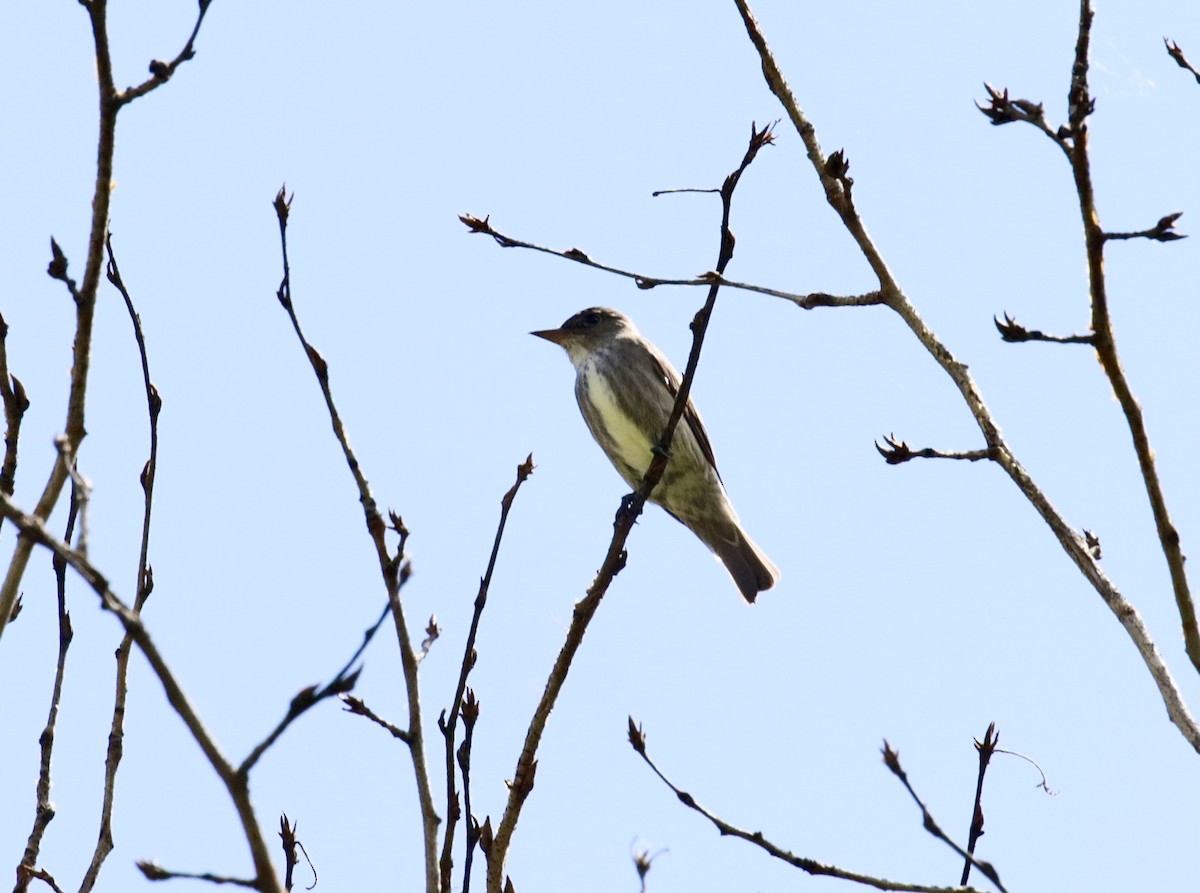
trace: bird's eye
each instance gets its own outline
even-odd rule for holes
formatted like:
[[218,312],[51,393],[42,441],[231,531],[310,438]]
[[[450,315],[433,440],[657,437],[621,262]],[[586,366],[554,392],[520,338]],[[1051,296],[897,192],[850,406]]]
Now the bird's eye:
[[590,312],[585,314],[583,321],[586,326],[595,326],[601,320],[598,314],[594,312]]

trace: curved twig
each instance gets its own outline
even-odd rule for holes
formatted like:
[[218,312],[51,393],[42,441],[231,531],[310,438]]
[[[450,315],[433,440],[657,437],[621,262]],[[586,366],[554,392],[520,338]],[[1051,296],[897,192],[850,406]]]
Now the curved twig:
[[[1200,727],[1192,716],[1168,668],[1135,607],[1119,591],[1100,566],[1083,538],[1068,524],[1013,454],[968,370],[932,332],[896,282],[854,208],[850,188],[854,182],[845,175],[847,165],[840,152],[826,159],[817,140],[814,127],[798,104],[763,36],[746,0],[735,0],[749,37],[758,52],[768,86],[778,98],[807,149],[808,157],[825,189],[827,200],[837,213],[878,278],[888,306],[897,313],[928,352],[954,382],[983,435],[990,457],[1002,468],[1050,528],[1065,552],[1115,615],[1137,647],[1158,688],[1170,718],[1193,748],[1200,752]],[[1086,97],[1081,97],[1080,114],[1087,109]]]

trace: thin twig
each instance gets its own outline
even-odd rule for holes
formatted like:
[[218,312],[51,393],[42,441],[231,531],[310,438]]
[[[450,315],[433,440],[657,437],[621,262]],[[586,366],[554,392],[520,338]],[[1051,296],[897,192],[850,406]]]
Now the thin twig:
[[964,849],[943,832],[933,817],[931,812],[913,788],[900,764],[898,754],[885,739],[882,751],[885,764],[901,782],[922,813],[923,827],[933,836],[942,841],[966,861],[968,865],[978,868],[1002,893],[1006,893],[1005,887],[1001,883],[997,872],[991,864],[977,859],[971,853]]
[[[121,295],[132,325],[140,359],[149,423],[149,456],[140,477],[144,498],[142,531],[133,611],[140,613],[153,589],[153,573],[148,562],[150,529],[154,487],[157,466],[158,418],[162,402],[151,380],[145,339],[140,319],[120,272],[112,245],[111,234],[107,234],[105,242],[107,254],[106,277]],[[127,708],[127,683],[128,667],[133,644],[131,636],[126,632],[117,650],[114,704],[106,752],[100,830],[91,861],[81,884],[80,893],[87,893],[94,888],[104,861],[114,846],[112,823],[116,776],[123,753],[123,731]]]
[[113,613],[132,636],[134,643],[146,658],[154,674],[162,685],[169,703],[185,724],[225,787],[239,816],[255,867],[257,888],[265,893],[282,893],[266,845],[255,817],[247,783],[223,755],[189,700],[137,614],[113,592],[107,580],[88,559],[49,532],[41,519],[18,508],[6,494],[0,493],[0,512],[18,527],[26,541],[45,547],[72,567],[99,597],[102,608]]
[[1179,233],[1174,230],[1174,226],[1184,212],[1178,212],[1161,217],[1154,226],[1141,231],[1129,232],[1108,232],[1103,234],[1106,241],[1127,240],[1142,238],[1154,241],[1165,242],[1175,241],[1187,238],[1186,234]]
[[171,62],[163,62],[157,59],[151,61],[148,67],[151,77],[137,86],[129,87],[117,94],[116,99],[119,105],[125,105],[161,86],[172,76],[181,64],[195,57],[194,44],[205,16],[213,0],[198,0],[198,14],[191,33],[183,48]]
[[[524,803],[533,787],[537,764],[536,755],[546,724],[588,627],[612,581],[624,566],[626,558],[625,544],[633,525],[665,469],[674,432],[687,403],[708,324],[720,286],[715,280],[710,286],[705,304],[696,314],[692,322],[693,343],[672,411],[654,451],[654,456],[639,487],[623,500],[614,520],[614,533],[603,562],[585,596],[576,604],[564,644],[547,679],[546,687],[531,720],[510,786],[507,803],[491,844],[485,848],[487,859],[487,893],[503,893],[505,886],[504,866],[511,840]],[[716,272],[722,275],[733,255],[734,239],[729,225],[733,193],[742,175],[762,148],[773,141],[770,125],[760,129],[753,125],[748,147],[738,168],[727,176],[721,189],[722,213],[719,234],[720,242]]]
[[944,451],[928,448],[913,450],[905,441],[897,439],[893,433],[884,437],[885,445],[881,446],[876,440],[875,447],[888,464],[895,465],[918,458],[933,458],[972,461],[989,460],[994,458],[991,452],[987,449],[963,451]]
[[[33,826],[17,872],[18,881],[13,893],[26,893],[30,880],[38,876],[21,868],[37,865],[41,842],[47,827],[57,812],[51,798],[51,771],[57,719],[64,677],[67,652],[73,637],[73,630],[66,604],[66,562],[56,555],[53,561],[56,584],[59,638],[56,670],[47,722],[39,738],[40,756],[36,798],[37,802]],[[72,538],[77,516],[78,502],[72,497],[63,539],[68,543]]]
[[1164,44],[1170,57],[1182,68],[1192,73],[1199,84],[1200,82],[1200,72],[1186,58],[1180,46],[1176,43],[1168,38],[1164,38]]
[[[475,601],[472,619],[465,645],[458,682],[449,711],[442,714],[438,723],[445,741],[446,799],[447,819],[443,835],[443,845],[439,863],[442,893],[451,893],[452,850],[455,827],[459,814],[455,766],[456,727],[467,688],[467,679],[476,662],[477,656],[475,644],[508,516],[518,490],[534,469],[532,453],[524,461],[517,467],[516,480],[501,499],[501,512],[486,570],[481,580]],[[467,858],[464,880],[464,893],[469,887],[470,863],[473,846],[470,810],[467,804],[466,811]],[[470,742],[470,726],[464,744],[469,765]],[[466,787],[466,769],[464,769],[464,790]],[[475,702],[474,709],[477,715],[478,706]]]
[[332,395],[326,361],[304,336],[293,303],[287,245],[287,227],[292,198],[288,196],[284,185],[278,192],[273,203],[280,229],[283,275],[276,296],[285,310],[317,378],[335,434],[355,482],[369,535],[375,548],[396,629],[408,702],[408,726],[406,734],[414,772],[422,821],[425,862],[426,893],[434,893],[438,890],[437,829],[440,819],[434,807],[426,759],[418,679],[418,659],[410,637],[399,593],[404,539],[402,534],[400,547],[394,555],[389,552],[385,537],[387,528],[371,493],[369,484],[351,447]]
[[711,822],[723,836],[737,837],[758,847],[773,857],[813,875],[839,878],[882,890],[910,893],[981,893],[976,888],[962,886],[956,887],[903,883],[848,870],[812,859],[796,855],[765,838],[761,831],[751,832],[730,824],[697,802],[693,796],[675,785],[659,768],[647,753],[645,732],[630,716],[628,728],[629,741],[634,749],[655,774],[675,795],[679,801]]
[[345,693],[340,698],[343,702],[346,712],[365,717],[387,731],[394,737],[403,742],[411,745],[411,734],[377,715],[359,698]]
[[[974,743],[978,754],[979,764],[972,816],[968,838],[967,853],[973,858],[978,840],[984,834],[984,815],[982,807],[982,794],[985,775],[991,758],[996,749],[998,737],[993,721],[987,729],[982,741],[976,739]],[[972,862],[972,858],[966,858],[960,882],[963,886],[968,883]]]
[[9,496],[13,495],[17,468],[19,433],[24,414],[30,404],[23,385],[19,379],[9,371],[6,342],[9,326],[0,313],[0,397],[3,403],[6,426],[5,433],[5,450],[3,463],[0,467],[0,490]]
[[480,829],[472,813],[470,769],[474,730],[480,711],[480,706],[472,689],[468,688],[461,710],[464,727],[463,742],[457,753],[457,761],[463,777],[463,799],[466,818],[464,825],[465,849],[462,893],[469,893],[472,873],[475,846],[480,836]]
[[[843,166],[830,164],[821,149],[814,127],[800,107],[787,83],[746,0],[735,0],[749,37],[758,52],[768,86],[778,98],[807,149],[808,156],[825,190],[827,201],[837,213],[878,278],[886,304],[897,313],[926,350],[954,382],[980,430],[995,462],[1002,468],[1050,528],[1064,551],[1114,614],[1136,646],[1158,688],[1170,718],[1193,748],[1200,752],[1200,727],[1192,716],[1179,689],[1136,608],[1121,593],[1107,576],[1080,535],[1068,524],[1018,460],[1003,437],[966,365],[958,360],[926,324],[893,277],[850,200]],[[1091,102],[1083,101],[1077,113],[1086,118]]]
[[1075,334],[1067,336],[1054,336],[1035,329],[1029,329],[1021,325],[1010,315],[1006,312],[1002,323],[997,316],[993,318],[994,324],[1002,338],[1005,342],[1014,343],[1033,341],[1066,344],[1094,344],[1094,336],[1090,334]]
[[[858,295],[833,295],[822,292],[799,294],[727,279],[719,272],[710,271],[693,278],[660,278],[623,269],[594,261],[579,248],[560,250],[513,238],[498,231],[490,223],[490,217],[481,218],[465,213],[458,219],[473,233],[489,235],[502,247],[522,248],[548,254],[633,280],[639,289],[647,290],[660,286],[714,287],[718,286],[772,296],[790,301],[802,309],[810,310],[819,307],[852,307],[873,306],[887,303],[879,290]],[[720,190],[692,190],[700,192],[720,192]]]
[[[75,456],[85,435],[85,409],[96,299],[103,258],[112,191],[115,136],[118,113],[123,106],[161,84],[165,79],[156,74],[152,86],[143,85],[119,94],[115,87],[107,28],[107,0],[89,0],[84,6],[91,20],[98,91],[99,118],[96,175],[91,206],[92,211],[84,276],[78,289],[68,279],[76,310],[71,377],[64,430],[71,454]],[[11,616],[34,543],[18,539],[0,590],[0,639]],[[62,463],[55,463],[32,513],[34,517],[44,520],[50,516],[69,477],[68,470]],[[54,279],[61,256],[62,278],[66,270],[66,257],[52,239],[52,259],[49,272]],[[185,50],[188,54],[211,0],[200,0],[199,16]]]
[[218,885],[232,885],[256,889],[258,885],[255,880],[244,879],[210,873],[197,873],[173,871],[164,868],[154,861],[137,861],[136,866],[147,880],[154,881],[161,881],[175,879],[191,879],[204,881]]

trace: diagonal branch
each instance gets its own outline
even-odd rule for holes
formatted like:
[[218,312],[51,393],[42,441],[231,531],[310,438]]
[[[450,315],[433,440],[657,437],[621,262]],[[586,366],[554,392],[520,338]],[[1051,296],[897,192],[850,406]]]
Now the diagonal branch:
[[276,295],[288,317],[317,378],[333,429],[355,482],[369,535],[375,548],[397,634],[408,701],[408,744],[415,776],[423,828],[426,884],[427,893],[438,891],[437,828],[440,821],[434,806],[427,768],[419,692],[418,659],[410,637],[399,593],[403,559],[404,533],[396,554],[391,554],[386,543],[386,527],[357,458],[352,449],[332,396],[327,362],[305,337],[293,306],[287,245],[287,226],[292,199],[282,187],[273,201],[280,229],[283,275]]
[[1200,82],[1200,71],[1192,64],[1188,61],[1179,45],[1168,38],[1164,38],[1164,44],[1170,57],[1176,62],[1178,66],[1192,73],[1199,84]]
[[[614,533],[601,566],[583,599],[576,603],[565,641],[548,677],[546,686],[530,723],[509,791],[508,801],[496,831],[485,851],[487,859],[487,893],[502,893],[505,885],[504,866],[511,840],[524,803],[532,789],[537,765],[536,755],[547,722],[587,629],[612,581],[624,566],[626,558],[625,544],[633,525],[665,469],[674,432],[686,405],[696,370],[706,330],[720,286],[715,283],[710,286],[706,302],[696,314],[692,324],[693,344],[672,411],[641,485],[623,500],[614,520]],[[720,192],[722,207],[717,273],[722,275],[733,255],[734,241],[729,225],[733,193],[742,175],[762,148],[773,141],[770,125],[759,130],[755,125],[741,165],[725,179]]]
[[119,106],[123,106],[156,89],[168,81],[181,64],[195,57],[194,45],[205,16],[213,0],[198,0],[198,14],[192,32],[183,48],[171,62],[163,62],[156,59],[151,61],[148,67],[151,77],[137,86],[129,87],[119,93],[115,98]]
[[[776,95],[808,150],[808,157],[825,189],[827,200],[837,213],[878,278],[888,306],[897,313],[926,350],[953,381],[981,431],[990,453],[1049,527],[1068,556],[1101,597],[1133,641],[1156,684],[1170,718],[1193,748],[1200,752],[1200,727],[1192,716],[1168,668],[1136,608],[1120,592],[1103,571],[1084,540],[1068,524],[1017,459],[1001,433],[966,365],[959,361],[926,324],[892,276],[850,200],[844,168],[823,155],[813,126],[798,104],[763,36],[746,0],[735,0],[749,37],[758,52],[769,89]],[[1091,108],[1085,96],[1075,107],[1080,126]]]
[[[483,611],[486,605],[491,581],[509,512],[518,490],[534,469],[531,453],[524,462],[518,466],[516,480],[501,499],[501,512],[485,575],[481,578],[466,642],[457,685],[450,709],[439,718],[439,726],[445,741],[445,763],[447,786],[447,820],[443,835],[443,845],[439,863],[442,893],[451,893],[452,850],[455,826],[460,814],[456,785],[455,758],[456,729],[467,687],[467,679],[476,662],[475,644]],[[470,871],[473,848],[471,817],[468,800],[466,811],[467,848],[465,857],[464,890],[469,889]],[[467,737],[464,742],[465,761],[469,766],[470,736],[474,722],[473,717],[467,724]],[[467,787],[467,770],[464,765],[464,797],[470,796]],[[477,716],[478,707],[472,696],[472,709]]]
[[125,604],[111,589],[107,580],[88,559],[49,532],[41,519],[18,508],[7,495],[0,493],[0,512],[18,527],[27,542],[46,547],[58,558],[70,565],[99,597],[102,608],[114,614],[146,658],[154,674],[163,687],[168,701],[184,723],[224,785],[238,814],[255,866],[257,888],[265,893],[282,893],[263,837],[255,816],[247,783],[223,755],[144,626],[138,613]]
[[681,803],[705,817],[724,836],[737,837],[758,847],[774,857],[813,876],[824,876],[838,878],[882,890],[910,893],[979,893],[975,888],[963,886],[957,887],[902,883],[845,869],[802,856],[798,856],[768,840],[760,831],[751,832],[730,824],[697,802],[691,794],[678,788],[659,768],[647,753],[645,732],[629,717],[628,735],[631,745],[655,774],[675,795]]
[[976,859],[973,854],[956,843],[942,831],[926,805],[921,799],[909,781],[899,761],[898,753],[885,740],[882,751],[885,764],[901,782],[922,812],[923,826],[929,833],[946,844],[965,860],[968,866],[973,866],[980,870],[1002,893],[1007,893],[994,867],[989,863]]

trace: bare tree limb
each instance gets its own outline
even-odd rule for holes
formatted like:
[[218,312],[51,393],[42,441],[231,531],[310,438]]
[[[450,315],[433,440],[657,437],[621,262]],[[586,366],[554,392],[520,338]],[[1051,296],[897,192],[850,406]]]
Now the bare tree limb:
[[[990,453],[1050,528],[1065,552],[1101,597],[1133,641],[1157,685],[1169,717],[1193,748],[1200,752],[1200,729],[1137,610],[1107,577],[1082,537],[1068,524],[1017,459],[1001,433],[966,365],[960,362],[926,324],[893,277],[855,209],[850,194],[851,181],[845,175],[846,166],[839,152],[827,159],[821,149],[813,127],[789,87],[746,0],[735,0],[748,34],[759,55],[767,85],[778,98],[807,149],[808,156],[825,190],[826,198],[859,247],[877,277],[887,305],[898,314],[926,350],[953,381],[981,431]],[[1080,127],[1092,107],[1086,95],[1076,95],[1072,105]],[[1090,27],[1090,8],[1084,0],[1085,23]],[[1073,141],[1073,134],[1055,139]],[[1086,67],[1086,41],[1083,56]]]
[[335,434],[355,482],[363,509],[368,533],[375,547],[396,630],[408,700],[408,716],[407,741],[412,760],[422,820],[427,893],[438,893],[437,828],[441,821],[434,807],[426,759],[418,680],[418,659],[410,637],[399,593],[404,539],[402,533],[401,546],[394,555],[390,553],[385,539],[386,525],[378,509],[365,476],[350,444],[332,396],[327,362],[304,336],[293,304],[287,246],[287,227],[292,198],[287,195],[285,186],[278,191],[273,203],[280,229],[283,276],[276,295],[287,314],[317,378]]
[[157,59],[151,61],[148,66],[151,77],[137,86],[129,87],[117,94],[116,100],[120,106],[126,105],[138,98],[156,89],[167,81],[181,64],[195,57],[194,44],[205,16],[213,0],[198,0],[198,14],[192,31],[184,47],[171,62],[163,62]]
[[968,867],[973,866],[980,870],[1002,893],[1006,892],[994,867],[989,863],[977,859],[969,852],[961,847],[942,831],[928,808],[918,795],[908,779],[906,773],[900,765],[898,754],[885,739],[882,751],[885,764],[902,783],[922,812],[923,826],[930,834],[942,841],[967,862]]
[[955,887],[902,883],[845,869],[809,858],[796,855],[765,838],[761,831],[751,832],[730,824],[697,802],[691,794],[679,788],[665,775],[648,755],[645,732],[629,717],[628,736],[632,747],[650,768],[684,805],[700,814],[715,826],[721,835],[736,837],[755,845],[770,855],[813,876],[824,876],[838,878],[882,890],[909,893],[980,893],[976,888],[963,886]]
[[964,860],[964,866],[960,882],[963,886],[968,883],[973,856],[979,839],[984,834],[984,815],[982,807],[982,794],[985,775],[992,756],[995,752],[998,742],[998,734],[995,730],[995,723],[991,722],[981,742],[976,738],[975,745],[980,760],[967,848],[968,858]]
[[35,545],[42,545],[73,568],[99,597],[102,607],[115,615],[143,654],[163,687],[169,703],[183,721],[225,787],[238,814],[256,870],[255,887],[265,893],[282,893],[263,837],[255,816],[246,778],[238,773],[224,756],[201,720],[137,614],[112,591],[107,580],[88,559],[46,530],[42,518],[22,512],[6,494],[0,493],[0,512],[17,526],[25,540]]
[[9,329],[8,324],[0,313],[0,399],[3,403],[6,426],[5,433],[5,449],[3,463],[0,467],[0,491],[13,496],[18,457],[18,448],[20,429],[24,414],[30,404],[23,385],[19,379],[9,371],[6,341]]
[[[17,871],[17,882],[13,893],[24,893],[34,878],[47,879],[28,869],[37,865],[41,842],[46,829],[57,812],[51,798],[51,772],[57,720],[63,685],[67,652],[73,638],[73,630],[66,604],[66,562],[56,555],[53,560],[57,594],[59,641],[52,695],[46,724],[39,738],[40,757],[36,797],[37,802],[33,826]],[[63,540],[70,542],[76,521],[78,504],[72,498]],[[52,880],[47,880],[48,885],[55,886]]]
[[1077,334],[1066,336],[1054,336],[1035,329],[1028,329],[1021,325],[1006,312],[1002,323],[997,317],[993,318],[994,324],[1005,342],[1015,343],[1033,341],[1067,344],[1094,344],[1094,336],[1090,334]]
[[[875,291],[860,295],[839,296],[821,292],[798,294],[727,279],[720,272],[710,271],[693,278],[675,279],[653,277],[593,261],[586,253],[577,248],[559,250],[520,240],[501,233],[490,224],[490,217],[481,218],[465,213],[459,219],[471,233],[490,235],[500,246],[528,249],[552,255],[633,280],[639,289],[647,290],[660,286],[723,287],[752,292],[785,299],[806,310],[822,307],[855,307],[879,305],[885,303],[882,293]],[[719,193],[719,190],[673,190],[671,191],[713,192]]]
[[[1086,119],[1094,108],[1088,85],[1090,35],[1094,14],[1090,0],[1081,0],[1079,30],[1071,79],[1069,126],[1073,134],[1068,154],[1078,196],[1084,229],[1092,312],[1091,325],[1096,353],[1126,418],[1156,526],[1158,536],[1168,566],[1187,653],[1195,669],[1200,673],[1200,627],[1186,574],[1180,538],[1169,514],[1141,409],[1133,394],[1120,361],[1109,307],[1103,255],[1106,238],[1097,211],[1091,173]],[[1159,225],[1168,230],[1178,215],[1161,219]]]
[[197,873],[173,871],[166,869],[154,862],[142,860],[137,862],[136,866],[146,879],[152,881],[161,881],[175,879],[189,879],[205,881],[217,885],[231,885],[257,889],[257,884],[255,880],[238,878],[210,873]]
[[1176,43],[1168,38],[1164,38],[1164,44],[1170,57],[1176,62],[1178,66],[1192,73],[1199,84],[1200,82],[1200,71],[1187,60],[1180,46]]
[[[66,257],[52,240],[53,257],[48,273],[67,282],[75,302],[76,322],[73,343],[74,360],[71,371],[64,436],[71,455],[75,456],[85,435],[85,409],[96,298],[103,259],[112,189],[115,136],[118,112],[124,105],[165,81],[179,64],[192,54],[192,44],[211,0],[201,0],[198,18],[192,35],[179,58],[154,76],[152,86],[143,85],[119,94],[115,88],[107,28],[107,0],[88,0],[82,4],[90,17],[98,87],[99,123],[96,178],[91,206],[92,212],[85,269],[82,284],[77,288],[66,275]],[[27,539],[18,538],[6,575],[0,587],[0,639],[11,615],[29,559],[33,544]],[[49,517],[69,476],[69,470],[61,462],[55,463],[32,514],[43,521]]]
[[885,445],[881,446],[877,441],[874,446],[888,464],[895,465],[918,458],[934,458],[971,461],[990,460],[996,458],[988,449],[955,452],[951,451],[942,451],[931,448],[926,448],[915,450],[911,449],[906,442],[897,439],[893,433],[884,437]]
[[[533,787],[537,764],[536,755],[546,724],[588,627],[612,581],[624,566],[626,558],[625,543],[635,521],[665,470],[673,436],[687,402],[702,348],[704,337],[720,286],[713,282],[705,302],[692,321],[693,343],[671,415],[655,448],[654,455],[640,486],[623,500],[614,520],[614,533],[603,562],[585,596],[576,604],[564,644],[548,677],[546,687],[531,720],[509,789],[508,801],[497,827],[484,849],[487,859],[487,893],[503,893],[505,886],[504,866],[510,844],[522,807]],[[717,273],[722,275],[733,255],[734,239],[729,226],[733,193],[742,175],[763,147],[773,142],[771,127],[753,127],[748,147],[738,168],[726,177],[720,192],[722,207]]]
[[[467,689],[467,679],[476,662],[477,656],[475,644],[508,516],[518,490],[535,469],[531,453],[517,468],[516,480],[501,499],[501,513],[485,573],[481,580],[475,601],[472,619],[465,645],[457,686],[448,714],[444,711],[438,722],[445,744],[446,798],[447,819],[443,834],[443,844],[439,862],[442,893],[450,893],[453,866],[452,853],[455,826],[460,814],[456,788],[455,751],[457,722],[463,707],[463,699]],[[468,890],[473,850],[471,818],[468,801],[466,805],[466,820],[465,827],[467,839],[463,885],[464,893]],[[470,748],[470,737],[479,708],[478,703],[471,697],[473,715],[467,726],[467,736],[458,762],[467,764],[463,767],[464,789],[466,793]]]

